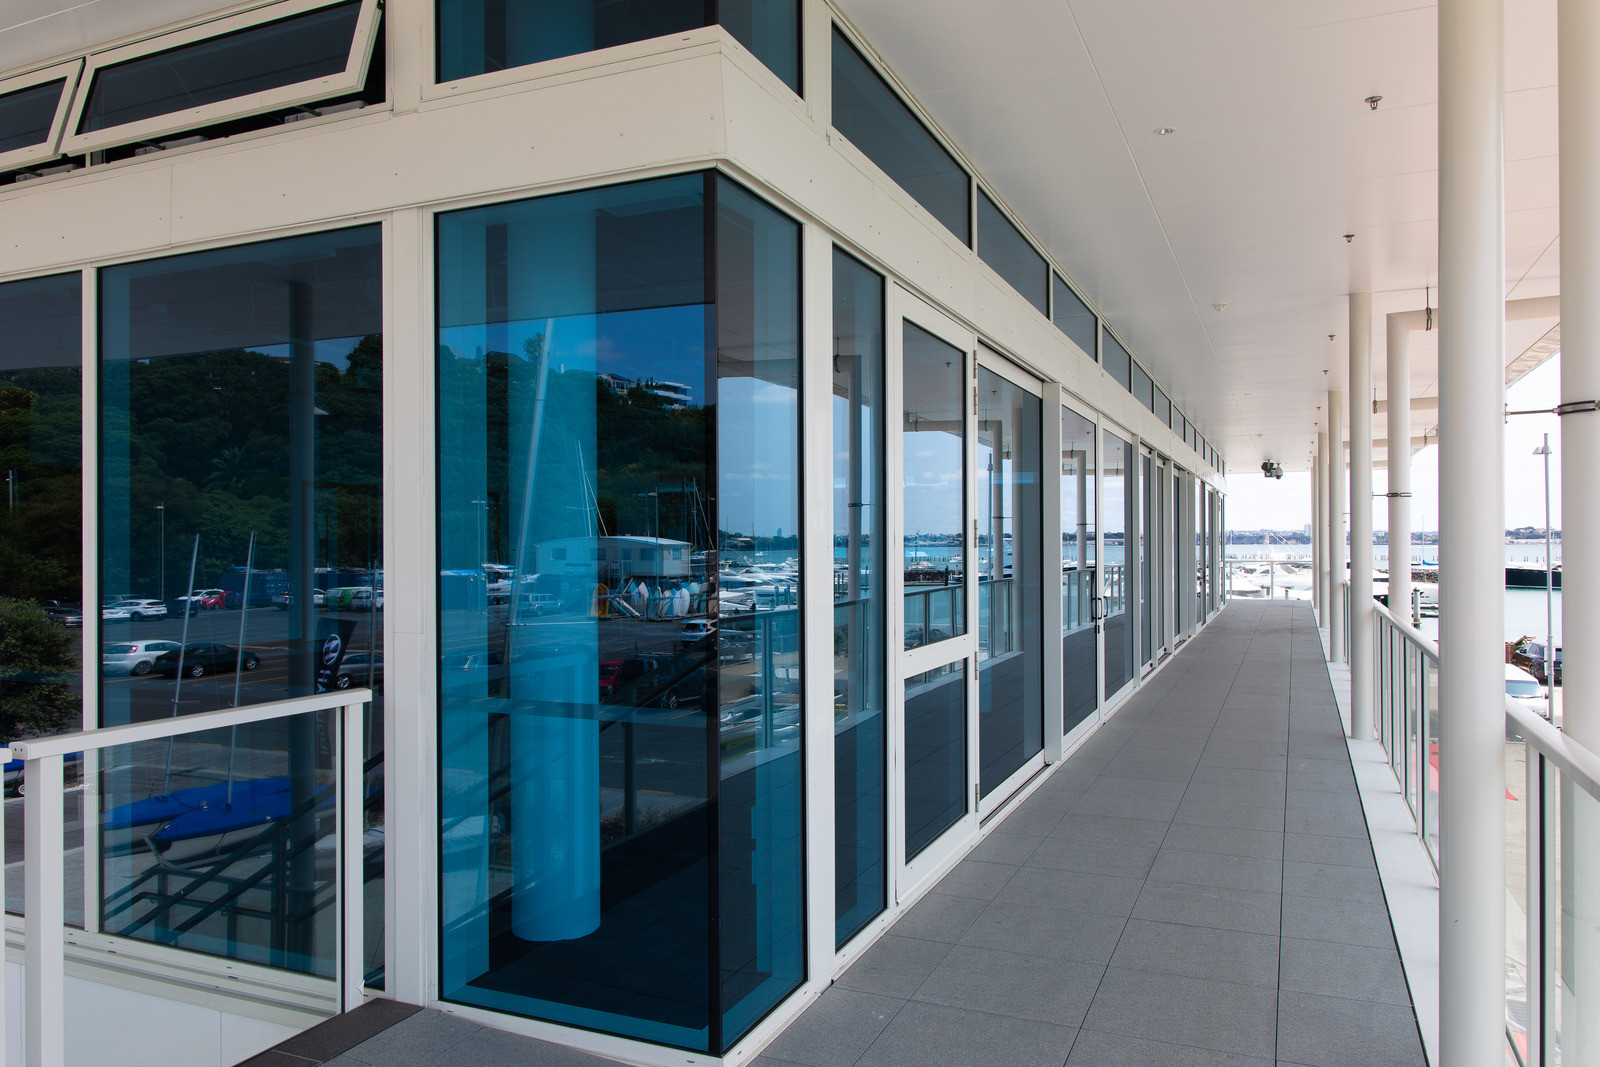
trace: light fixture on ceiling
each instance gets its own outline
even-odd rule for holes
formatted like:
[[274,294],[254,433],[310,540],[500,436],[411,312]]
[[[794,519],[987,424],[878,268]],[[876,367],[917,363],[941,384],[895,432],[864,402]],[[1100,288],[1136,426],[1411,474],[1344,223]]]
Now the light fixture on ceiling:
[[1269,459],[1262,461],[1261,467],[1264,477],[1271,479],[1276,479],[1281,480],[1283,473],[1282,466]]
[[1355,234],[1351,233],[1348,233],[1343,236],[1347,243],[1348,244],[1353,242]]
[[1215,311],[1222,312],[1228,305],[1224,302],[1218,302],[1211,305]]
[[1370,110],[1377,110],[1379,103],[1383,98],[1381,95],[1373,95],[1365,98],[1365,101],[1368,105]]
[[1167,127],[1166,126],[1157,128],[1153,131],[1156,136],[1168,136],[1176,133],[1176,129],[1172,127]]

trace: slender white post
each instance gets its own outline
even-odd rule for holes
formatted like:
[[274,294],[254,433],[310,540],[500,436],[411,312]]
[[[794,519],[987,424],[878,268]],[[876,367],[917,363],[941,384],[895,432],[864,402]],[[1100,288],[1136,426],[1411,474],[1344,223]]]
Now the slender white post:
[[1387,390],[1386,434],[1390,443],[1387,450],[1388,482],[1389,608],[1403,618],[1410,618],[1411,602],[1411,472],[1409,379],[1410,375],[1409,329],[1399,315],[1387,316],[1386,362]]
[[25,921],[24,1047],[26,1067],[62,1067],[65,1058],[64,919],[63,756],[58,754],[28,760],[24,768],[26,795],[24,806],[25,844]]
[[1440,858],[1440,1061],[1453,1067],[1501,1067],[1505,1061],[1505,813],[1503,653],[1504,616],[1503,451],[1504,371],[1504,193],[1503,188],[1504,0],[1439,0],[1439,94],[1440,653],[1439,836]]
[[1328,394],[1329,423],[1328,476],[1329,530],[1330,653],[1333,662],[1344,662],[1349,654],[1345,644],[1345,601],[1340,587],[1346,576],[1345,476],[1346,470],[1343,440],[1343,392],[1331,389]]
[[1323,618],[1323,592],[1320,578],[1321,572],[1321,540],[1319,531],[1321,518],[1321,495],[1319,482],[1320,470],[1320,454],[1313,457],[1311,468],[1310,488],[1312,521],[1311,528],[1312,588],[1313,609],[1319,621]]
[[[1373,740],[1375,681],[1374,659],[1372,471],[1371,293],[1352,293],[1349,298],[1349,344],[1351,571],[1351,647],[1347,650],[1351,671],[1351,737],[1357,740]],[[1399,447],[1409,448],[1403,441]]]
[[1328,490],[1329,482],[1327,433],[1319,432],[1317,436],[1317,449],[1314,488],[1317,497],[1319,522],[1313,531],[1319,554],[1315,580],[1320,599],[1319,626],[1331,628],[1332,596],[1330,584],[1331,566],[1330,561],[1331,547]]
[[[1592,0],[1558,0],[1562,349],[1561,400],[1564,405],[1600,399],[1600,203],[1596,203],[1600,185],[1600,70],[1595,70],[1594,49],[1600,42],[1600,11]],[[1593,751],[1600,750],[1600,663],[1600,625],[1593,598],[1600,590],[1600,495],[1594,489],[1600,451],[1600,411],[1568,413],[1561,418],[1563,565],[1563,647],[1562,677],[1564,728],[1569,737]],[[1600,1062],[1600,897],[1594,890],[1600,874],[1600,827],[1595,824],[1593,804],[1576,806],[1570,838],[1563,842],[1563,924],[1572,932],[1571,991],[1575,997],[1571,1063],[1588,1065]],[[1553,673],[1554,650],[1547,651],[1547,670]],[[1568,1042],[1563,1018],[1563,1045]]]
[[339,709],[339,752],[338,799],[341,814],[338,844],[341,856],[342,942],[338,969],[342,1011],[349,1011],[361,1005],[364,999],[365,949],[364,849],[365,845],[364,730],[365,703],[354,703]]

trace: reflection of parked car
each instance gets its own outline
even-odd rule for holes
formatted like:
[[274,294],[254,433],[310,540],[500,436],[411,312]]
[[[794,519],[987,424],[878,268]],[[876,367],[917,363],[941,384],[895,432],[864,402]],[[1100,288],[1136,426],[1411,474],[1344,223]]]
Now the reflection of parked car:
[[342,587],[328,590],[317,603],[330,610],[360,610],[364,611],[381,610],[384,605],[384,598],[382,589],[375,590],[371,587]]
[[82,609],[74,605],[67,605],[58,603],[45,607],[45,612],[49,617],[67,627],[81,627],[83,623]]
[[679,648],[713,637],[717,634],[717,625],[715,621],[706,619],[689,619],[683,625],[674,635],[676,644]]
[[383,654],[380,652],[371,654],[365,653],[348,654],[341,663],[339,672],[333,680],[333,685],[339,690],[348,689],[353,685],[362,686],[368,685],[370,679],[373,684],[382,684],[384,667]]
[[187,677],[200,677],[206,674],[226,670],[233,670],[238,663],[247,671],[255,670],[260,664],[259,657],[255,653],[245,650],[241,661],[238,648],[226,645],[203,643],[192,643],[182,649],[175,649],[164,653],[155,660],[153,669],[165,676],[176,678],[179,672],[180,652],[182,659],[182,673]]
[[127,611],[132,619],[137,621],[147,618],[158,618],[165,617],[168,613],[167,607],[161,600],[143,599],[127,599],[113,603],[111,607],[122,610]]
[[1530,673],[1512,664],[1505,664],[1505,688],[1507,695],[1531,710],[1547,718],[1549,714],[1548,701],[1540,684]]
[[[1521,643],[1512,652],[1511,663],[1529,673],[1541,684],[1549,684],[1546,674],[1545,661],[1545,642],[1529,640]],[[1562,646],[1557,646],[1554,653],[1554,684],[1558,686],[1562,685]]]
[[[3,765],[3,781],[6,786],[15,786],[15,795],[22,796],[25,792],[23,778],[25,761],[19,758],[10,760]],[[63,758],[64,766],[70,769],[75,768],[81,772],[82,752],[67,753]]]
[[[272,597],[272,604],[280,610],[287,611],[294,602],[294,595],[289,592],[283,592]],[[313,606],[321,609],[325,603],[325,592],[320,589],[312,589]]]
[[157,658],[167,652],[175,652],[180,646],[178,642],[159,640],[133,643],[109,643],[102,649],[102,670],[108,673],[120,672],[143,676],[149,674]]
[[101,620],[105,622],[128,621],[132,618],[130,611],[115,607],[106,607],[101,609]]

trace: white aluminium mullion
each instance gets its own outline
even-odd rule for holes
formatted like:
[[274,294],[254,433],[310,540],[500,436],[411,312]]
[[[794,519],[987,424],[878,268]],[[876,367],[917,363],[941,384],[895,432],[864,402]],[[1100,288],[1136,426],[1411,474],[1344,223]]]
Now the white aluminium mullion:
[[[83,613],[81,661],[82,709],[81,730],[97,729],[102,725],[100,671],[102,639],[99,606],[99,443],[98,270],[87,267],[81,273],[81,442],[80,465],[81,499],[81,573]],[[86,933],[98,932],[100,915],[99,808],[99,751],[85,749],[81,765],[82,783],[80,810],[84,861],[82,865],[83,927]]]
[[1063,390],[1059,382],[1047,382],[1042,385],[1041,484],[1041,574],[1042,596],[1044,754],[1047,763],[1058,763],[1063,757],[1064,717],[1064,608],[1061,592],[1063,530],[1061,524],[1062,480],[1061,475]]

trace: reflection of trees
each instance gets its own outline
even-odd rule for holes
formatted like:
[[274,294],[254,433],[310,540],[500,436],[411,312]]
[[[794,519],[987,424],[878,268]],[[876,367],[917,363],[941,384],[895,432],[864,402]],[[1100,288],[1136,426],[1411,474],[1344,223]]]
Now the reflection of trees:
[[5,739],[51,733],[76,725],[80,703],[69,687],[77,665],[72,638],[63,626],[34,605],[19,600],[0,598],[0,732]]
[[0,479],[15,471],[15,505],[0,511],[0,593],[24,599],[77,600],[80,583],[81,519],[81,372],[75,367],[8,372],[0,376]]
[[[202,553],[196,581],[210,585],[224,569],[243,565],[250,533],[257,532],[256,567],[269,570],[288,566],[290,499],[290,365],[287,359],[252,350],[233,349],[129,362],[126,366],[126,404],[106,403],[102,429],[108,450],[126,448],[129,482],[106,485],[108,502],[125,503],[130,574],[105,574],[107,589],[152,596],[158,580],[159,504],[165,504],[168,592],[185,580],[193,535],[199,533]],[[341,568],[364,568],[374,561],[381,543],[381,509],[371,506],[382,472],[382,343],[380,335],[367,335],[350,350],[346,369],[321,360],[315,364],[316,483],[372,487],[374,494],[316,492],[316,536],[327,548],[315,562]]]

